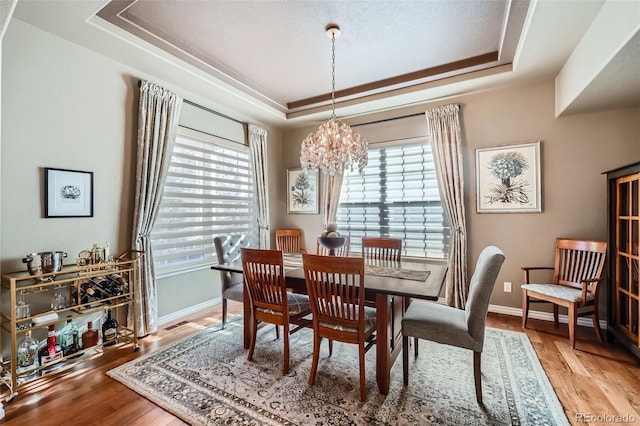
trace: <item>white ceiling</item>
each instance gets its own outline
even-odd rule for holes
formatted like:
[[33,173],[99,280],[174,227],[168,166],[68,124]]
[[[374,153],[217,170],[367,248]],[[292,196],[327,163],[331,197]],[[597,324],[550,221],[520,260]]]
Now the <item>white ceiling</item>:
[[[331,88],[331,42],[324,29],[328,23],[340,24],[342,35],[336,42],[336,68],[337,114],[342,117],[389,109],[502,86],[550,79],[557,75],[600,11],[605,0],[421,0],[356,1],[316,0],[245,1],[197,0],[75,0],[19,0],[15,17],[115,59],[197,95],[195,101],[271,124],[289,126],[327,118]],[[609,62],[563,113],[570,113],[617,107],[640,106],[640,37],[637,33]]]

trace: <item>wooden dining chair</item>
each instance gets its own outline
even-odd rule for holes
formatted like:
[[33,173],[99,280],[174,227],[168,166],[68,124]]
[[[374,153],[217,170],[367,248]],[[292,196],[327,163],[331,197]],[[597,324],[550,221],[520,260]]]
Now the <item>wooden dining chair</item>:
[[375,344],[376,312],[373,308],[365,307],[364,298],[364,259],[360,257],[332,257],[307,254],[303,254],[303,266],[306,284],[313,315],[314,345],[312,366],[309,379],[309,384],[314,385],[318,364],[321,339],[326,337],[330,342],[337,341],[358,345],[360,378],[360,391],[361,401],[366,401],[365,358],[365,353]]
[[[345,236],[345,244],[339,248],[334,250],[335,256],[349,256],[350,246],[350,236]],[[329,256],[329,249],[324,247],[316,240],[316,254],[318,255]]]
[[302,231],[299,229],[276,229],[275,232],[275,239],[276,249],[281,251],[285,253],[306,253],[306,250],[302,249]]
[[[602,274],[605,262],[607,243],[601,241],[568,239],[558,238],[556,242],[554,267],[522,267],[524,274],[524,283],[522,287],[522,327],[526,328],[530,303],[553,303],[554,325],[559,327],[559,305],[568,309],[568,325],[570,346],[575,349],[575,330],[577,318],[581,316],[592,316],[593,326],[599,342],[603,342],[599,322],[599,315],[598,304],[600,283],[603,279]],[[550,283],[539,283],[531,282],[530,272],[536,270],[553,270],[553,276]]]
[[393,261],[399,262],[401,259],[402,243],[402,239],[377,237],[362,237],[362,256],[366,259]]
[[[284,346],[284,361],[283,374],[289,374],[289,335],[310,323],[303,318],[311,313],[309,298],[305,295],[288,292],[285,283],[282,252],[278,250],[265,250],[242,248],[241,253],[243,268],[245,289],[248,293],[251,309],[252,325],[250,346],[247,360],[252,360],[256,342],[258,325],[259,321],[275,324],[277,326],[283,326]],[[297,325],[292,330],[290,325]]]
[[473,350],[473,368],[477,402],[482,405],[481,366],[481,355],[484,343],[485,325],[489,302],[497,277],[505,258],[501,250],[494,246],[487,246],[481,253],[477,261],[475,270],[469,284],[468,296],[464,310],[431,302],[420,300],[413,301],[409,306],[401,322],[403,338],[403,385],[408,385],[409,376],[408,369],[408,337],[414,337],[448,345]]

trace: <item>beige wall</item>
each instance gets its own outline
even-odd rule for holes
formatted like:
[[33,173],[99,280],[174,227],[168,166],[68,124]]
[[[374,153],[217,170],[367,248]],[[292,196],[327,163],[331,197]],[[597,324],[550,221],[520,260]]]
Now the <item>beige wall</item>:
[[[459,97],[438,103],[428,104],[390,113],[357,118],[353,124],[422,112],[432,106],[451,103],[461,103],[461,119],[463,130],[465,180],[465,198],[469,236],[470,272],[483,247],[492,243],[505,251],[506,259],[491,300],[491,304],[517,308],[521,306],[519,286],[522,282],[521,265],[552,265],[554,241],[558,237],[568,237],[606,240],[606,181],[601,172],[640,160],[640,108],[633,108],[555,118],[554,113],[554,81],[547,82]],[[542,164],[543,212],[534,214],[477,214],[475,204],[475,148],[542,140]],[[426,134],[426,124],[423,117],[388,122],[384,129],[370,129],[368,125],[356,128],[371,141],[387,140],[391,135],[415,136],[419,133]],[[303,228],[306,232],[305,245],[314,249],[315,232],[321,228],[320,215],[285,215],[277,225],[283,227],[294,226]],[[283,136],[284,167],[295,167],[299,162],[300,142],[313,128],[289,130]],[[505,280],[513,283],[513,293],[504,293],[502,284]],[[283,206],[285,202],[283,197],[277,201]]]
[[[121,252],[129,247],[135,186],[135,143],[137,132],[137,79],[148,79],[175,91],[185,98],[198,101],[197,95],[182,91],[179,82],[165,82],[15,19],[10,24],[3,41],[2,58],[2,105],[1,184],[2,204],[0,231],[1,268],[3,272],[26,269],[21,259],[29,252],[62,250],[68,253],[67,262],[73,262],[78,253],[96,243],[110,242],[113,252]],[[51,167],[94,172],[94,218],[45,219],[43,209],[43,167]],[[219,274],[207,269],[188,274],[158,279],[158,311],[161,318],[220,301]],[[281,154],[281,131],[267,127],[269,133],[268,158],[276,164],[270,171],[270,179],[275,181]],[[190,114],[190,126],[205,129],[211,117],[197,113]]]
[[[147,78],[196,101],[198,96],[181,91],[180,82],[165,82],[14,19],[3,40],[2,75],[1,218],[0,223],[2,270],[25,269],[20,259],[32,251],[65,250],[72,257],[95,242],[109,241],[115,251],[126,250],[130,236],[134,186],[137,79]],[[515,292],[506,295],[500,284],[493,295],[492,304],[520,307],[520,298],[516,287],[521,281],[520,265],[545,264],[551,262],[553,241],[558,236],[606,239],[605,179],[600,172],[640,160],[640,108],[554,118],[553,82],[549,82],[461,97],[447,101],[461,104],[464,135],[470,258],[474,261],[484,245],[496,244],[506,252],[507,260],[498,281],[513,281]],[[478,148],[534,140],[542,140],[543,214],[475,214],[474,152]],[[271,227],[299,227],[305,230],[305,245],[313,251],[321,224],[320,215],[286,215],[286,168],[299,167],[300,141],[317,126],[302,129],[286,130],[269,128],[269,164]],[[42,170],[43,166],[93,171],[95,175],[95,214],[93,218],[63,219],[43,219]],[[158,282],[160,316],[166,316],[214,301],[220,295],[216,274],[204,269],[189,276],[169,277]],[[358,128],[372,142],[405,136],[418,136],[426,132],[422,117]],[[358,118],[357,123],[420,112],[443,102],[418,106],[401,111]]]

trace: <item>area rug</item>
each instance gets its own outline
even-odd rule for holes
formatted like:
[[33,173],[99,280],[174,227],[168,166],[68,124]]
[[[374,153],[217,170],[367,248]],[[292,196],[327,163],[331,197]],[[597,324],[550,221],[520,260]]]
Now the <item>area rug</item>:
[[314,387],[308,384],[312,355],[312,330],[305,329],[291,335],[290,373],[283,376],[283,342],[275,339],[274,327],[260,328],[253,361],[249,362],[242,344],[242,319],[228,323],[225,331],[216,327],[199,332],[155,353],[144,356],[111,370],[107,374],[192,425],[224,424],[229,425],[424,425],[569,425],[566,416],[543,370],[526,334],[487,328],[482,359],[483,408],[476,403],[473,377],[472,352],[426,341],[420,341],[420,353],[417,359],[410,355],[410,384],[403,388],[401,356],[392,367],[390,392],[386,396],[379,393],[375,379],[375,348],[366,354],[367,401],[360,402],[357,349],[355,345],[335,343],[332,357],[328,357],[328,345],[324,341]]

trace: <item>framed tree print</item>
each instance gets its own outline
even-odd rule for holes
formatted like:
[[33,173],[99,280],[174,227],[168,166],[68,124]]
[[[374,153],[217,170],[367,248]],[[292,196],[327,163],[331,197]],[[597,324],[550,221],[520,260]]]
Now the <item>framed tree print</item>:
[[45,168],[44,180],[45,188],[44,192],[45,208],[45,218],[91,217],[93,217],[93,172],[89,172],[72,170],[49,168]]
[[478,213],[529,213],[542,211],[541,200],[540,149],[540,141],[527,143],[501,146],[490,148],[476,149],[476,197]]
[[302,169],[287,169],[287,214],[298,213],[318,214],[319,210],[319,195],[318,190],[319,174],[317,170],[311,170],[306,172]]

